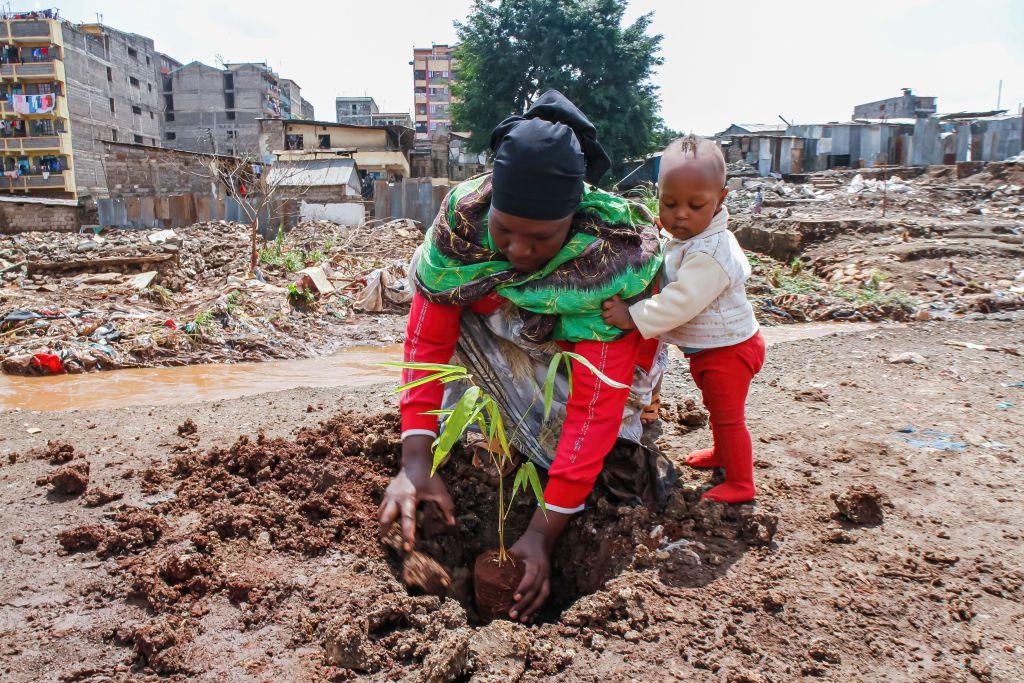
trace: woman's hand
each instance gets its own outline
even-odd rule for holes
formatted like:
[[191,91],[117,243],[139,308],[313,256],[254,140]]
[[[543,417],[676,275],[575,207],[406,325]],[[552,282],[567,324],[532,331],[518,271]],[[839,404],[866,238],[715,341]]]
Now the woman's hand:
[[510,548],[510,552],[524,565],[524,576],[516,590],[515,597],[516,602],[509,613],[511,619],[525,622],[544,604],[550,593],[550,557],[554,544],[572,515],[548,511],[545,518],[544,511],[537,509],[527,530],[519,540]]
[[400,515],[404,551],[409,552],[415,548],[416,510],[420,501],[432,501],[438,505],[449,525],[455,525],[454,505],[446,486],[439,475],[430,476],[431,456],[430,452],[431,436],[415,435],[406,438],[403,442],[402,468],[386,488],[379,510],[379,533],[383,537]]
[[614,297],[604,302],[602,306],[602,316],[605,322],[623,330],[632,330],[636,327],[630,314],[628,305],[623,301],[619,295],[615,295]]

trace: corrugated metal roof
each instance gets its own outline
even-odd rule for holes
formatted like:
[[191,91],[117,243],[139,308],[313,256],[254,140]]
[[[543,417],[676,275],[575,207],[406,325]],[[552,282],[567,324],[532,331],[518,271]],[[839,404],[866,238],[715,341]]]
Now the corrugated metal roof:
[[47,205],[78,206],[80,202],[76,199],[69,199],[42,197],[37,197],[18,195],[0,195],[0,202],[21,203],[25,203]]
[[753,133],[780,132],[787,130],[787,124],[753,124],[737,123],[730,125],[738,127]]
[[269,170],[268,181],[271,185],[308,187],[317,186],[333,186],[348,185],[355,170],[355,162],[351,159],[330,159],[305,161],[288,164],[277,164]]

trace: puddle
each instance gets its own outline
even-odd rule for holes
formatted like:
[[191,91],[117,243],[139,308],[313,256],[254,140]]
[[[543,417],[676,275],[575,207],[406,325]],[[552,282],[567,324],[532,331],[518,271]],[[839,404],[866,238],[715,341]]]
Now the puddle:
[[[207,365],[119,370],[106,372],[46,377],[27,377],[0,374],[0,410],[20,409],[36,411],[55,411],[73,409],[108,409],[137,405],[163,405],[227,399],[301,387],[361,387],[379,383],[393,383],[399,371],[377,366],[381,362],[401,360],[402,345],[382,347],[350,347],[330,356],[317,358],[228,365]],[[877,328],[875,323],[808,323],[761,328],[768,345]]]
[[205,365],[117,370],[105,372],[45,377],[0,376],[0,410],[17,408],[36,411],[55,411],[73,409],[108,409],[136,405],[163,405],[227,399],[300,387],[365,386],[380,383],[394,383],[399,371],[377,366],[381,362],[402,360],[402,345],[383,347],[351,347],[330,356],[317,358],[227,365]]

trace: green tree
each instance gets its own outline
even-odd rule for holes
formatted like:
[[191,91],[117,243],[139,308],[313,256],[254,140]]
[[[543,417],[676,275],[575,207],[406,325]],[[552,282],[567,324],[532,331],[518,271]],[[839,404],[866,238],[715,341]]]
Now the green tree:
[[647,35],[654,14],[645,14],[627,26],[622,25],[627,0],[475,0],[467,21],[455,23],[460,42],[456,50],[458,73],[453,92],[460,100],[453,105],[454,128],[472,132],[471,145],[479,152],[487,147],[491,129],[506,116],[524,111],[544,90],[558,89],[581,108],[597,127],[601,141],[613,161],[613,176],[620,172],[623,160],[640,156],[657,148],[658,131],[664,128],[658,113],[657,87],[650,80],[654,68],[663,62],[659,54],[662,35]]

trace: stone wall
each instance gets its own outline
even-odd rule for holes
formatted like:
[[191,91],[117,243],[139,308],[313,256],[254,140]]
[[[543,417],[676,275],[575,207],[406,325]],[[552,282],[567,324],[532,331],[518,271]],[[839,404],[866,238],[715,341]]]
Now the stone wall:
[[209,163],[214,157],[202,154],[130,144],[104,141],[103,165],[105,173],[105,185],[111,199],[136,196],[163,196],[187,193],[203,196],[212,196],[217,193]]
[[0,234],[14,234],[24,232],[50,231],[69,232],[77,231],[86,221],[85,210],[79,205],[51,205],[36,203],[22,203],[3,201],[0,205]]

